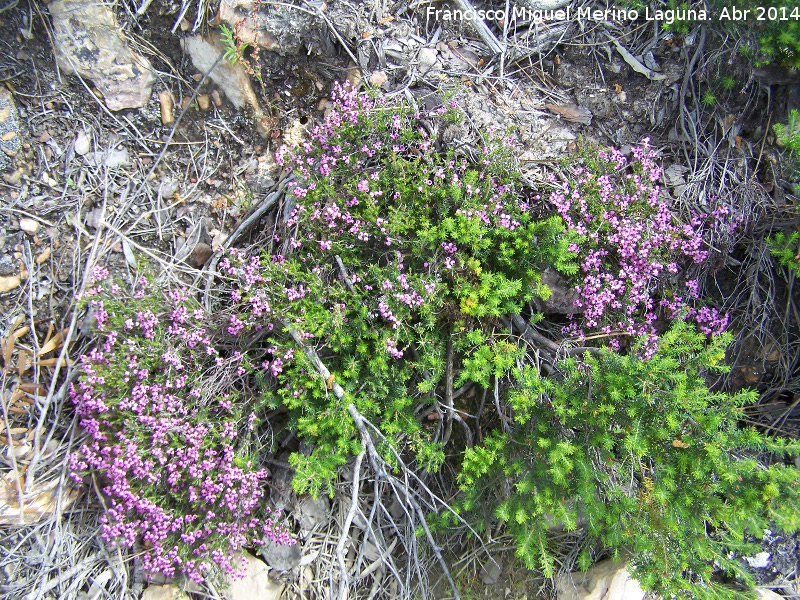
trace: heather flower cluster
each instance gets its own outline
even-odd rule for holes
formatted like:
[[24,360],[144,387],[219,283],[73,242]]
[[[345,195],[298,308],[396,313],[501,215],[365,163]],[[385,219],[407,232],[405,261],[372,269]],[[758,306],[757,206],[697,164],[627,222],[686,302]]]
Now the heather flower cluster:
[[574,169],[574,178],[559,184],[553,175],[550,180],[556,187],[549,199],[563,219],[571,239],[569,250],[577,256],[580,267],[578,276],[576,310],[582,316],[564,329],[567,333],[582,337],[590,331],[600,331],[611,336],[611,348],[620,349],[620,336],[648,335],[650,339],[643,356],[650,358],[655,351],[658,334],[655,321],[661,316],[695,321],[704,334],[717,334],[725,329],[729,319],[714,308],[694,307],[699,296],[697,280],[690,279],[677,286],[672,283],[679,280],[687,265],[703,263],[709,257],[702,237],[707,226],[728,213],[727,207],[720,206],[710,214],[693,214],[687,223],[680,223],[660,194],[659,182],[662,172],[647,138],[640,147],[633,147],[631,160],[617,150],[596,153],[598,158]]
[[225,391],[211,391],[201,375],[206,366],[224,364],[237,357],[222,357],[213,343],[204,311],[187,298],[185,290],[170,291],[159,306],[159,295],[142,276],[130,296],[108,280],[108,270],[96,266],[93,272],[95,284],[85,296],[100,337],[95,347],[80,359],[80,375],[69,391],[88,440],[68,458],[72,478],[79,483],[87,472],[99,474],[98,484],[107,501],[100,535],[106,542],[128,548],[143,546],[142,562],[148,574],[181,575],[201,582],[214,566],[235,577],[241,567],[234,559],[234,553],[243,546],[263,543],[266,538],[285,545],[295,541],[277,524],[264,499],[266,472],[250,449],[249,430],[242,431],[247,407],[239,399],[235,384]]

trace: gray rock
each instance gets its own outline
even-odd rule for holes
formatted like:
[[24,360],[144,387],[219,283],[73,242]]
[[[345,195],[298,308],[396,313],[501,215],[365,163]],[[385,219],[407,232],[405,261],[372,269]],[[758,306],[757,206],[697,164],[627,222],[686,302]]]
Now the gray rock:
[[690,169],[684,166],[673,164],[664,171],[663,178],[665,184],[671,187],[675,187],[686,183],[685,175]]
[[486,560],[481,567],[480,574],[481,581],[486,585],[493,585],[497,583],[502,573],[502,568],[503,566],[501,557],[493,557]]
[[16,274],[18,271],[18,261],[15,261],[12,256],[5,254],[0,255],[0,276],[7,276]]
[[169,177],[164,177],[160,183],[158,193],[161,199],[168,201],[172,199],[174,195],[179,189],[179,183],[173,179]]
[[323,495],[315,499],[309,496],[299,502],[297,509],[297,514],[301,529],[306,531],[314,529],[314,527],[327,521],[329,517],[330,505],[328,498]]
[[759,600],[785,600],[784,597],[769,589],[765,588],[756,588],[752,591],[754,591],[756,595]]
[[433,68],[437,61],[437,50],[430,48],[422,48],[419,52],[418,58],[420,70],[423,74]]
[[320,50],[323,45],[321,38],[321,22],[316,16],[305,11],[301,11],[289,5],[280,5],[263,2],[259,4],[258,11],[253,15],[253,0],[224,0],[220,5],[220,19],[238,27],[240,40],[251,44],[255,41],[263,48],[277,52],[283,56],[297,54],[303,45]]
[[767,552],[758,552],[755,556],[751,557],[744,557],[744,559],[748,564],[752,568],[760,569],[761,568],[767,568],[770,564],[771,554]]
[[66,72],[73,73],[93,81],[101,93],[109,110],[143,107],[149,100],[155,78],[151,65],[147,59],[131,50],[115,19],[114,14],[109,6],[96,0],[54,0],[48,6],[53,23],[55,52],[59,67]]
[[565,315],[583,313],[583,308],[575,305],[575,301],[579,299],[579,294],[569,284],[566,278],[552,269],[548,268],[542,274],[542,282],[549,288],[552,293],[548,299],[539,301],[545,314],[561,314]]
[[39,222],[34,219],[28,218],[27,217],[19,219],[19,228],[26,233],[30,235],[34,235],[38,231],[41,226]]
[[284,545],[278,545],[267,538],[261,550],[261,555],[269,566],[273,569],[280,572],[290,571],[299,566],[301,560],[302,554],[300,546],[296,544],[290,546]]

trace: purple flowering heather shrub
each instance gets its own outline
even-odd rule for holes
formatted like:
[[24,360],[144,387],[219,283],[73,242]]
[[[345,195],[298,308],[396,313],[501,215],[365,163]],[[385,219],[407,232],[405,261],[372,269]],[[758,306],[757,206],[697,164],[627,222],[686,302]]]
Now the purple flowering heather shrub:
[[729,227],[734,229],[742,217],[732,217],[727,206],[719,206],[709,214],[692,214],[688,223],[680,223],[673,214],[668,203],[659,195],[662,172],[656,161],[656,155],[646,137],[640,147],[633,147],[631,162],[616,149],[597,152],[597,159],[589,158],[585,166],[574,168],[574,179],[558,184],[553,174],[550,181],[558,186],[549,199],[564,220],[569,234],[575,239],[568,249],[577,255],[580,267],[575,288],[579,296],[576,306],[581,316],[563,330],[582,339],[590,332],[601,332],[611,337],[611,348],[620,349],[620,336],[649,335],[643,355],[647,359],[655,353],[658,334],[655,325],[659,315],[693,321],[704,334],[719,334],[728,325],[728,315],[721,315],[716,308],[696,307],[699,295],[697,280],[688,280],[676,288],[671,285],[689,263],[701,264],[709,257],[703,241],[703,231],[728,215]]
[[167,315],[153,313],[159,295],[141,278],[132,297],[125,297],[119,285],[107,283],[108,271],[100,266],[93,269],[94,285],[83,300],[91,308],[99,339],[95,348],[80,358],[80,375],[69,391],[88,440],[68,458],[72,478],[79,483],[87,473],[97,474],[97,483],[107,510],[102,519],[101,539],[124,548],[143,546],[142,562],[148,574],[181,575],[201,582],[214,566],[236,578],[242,566],[235,562],[233,554],[243,546],[262,544],[265,537],[279,544],[294,544],[294,540],[275,521],[276,516],[265,506],[263,486],[269,472],[258,466],[249,451],[256,415],[241,402],[235,390],[210,390],[203,378],[204,368],[215,366],[217,376],[229,368],[232,381],[243,372],[235,355],[230,361],[220,357],[207,330],[205,312],[190,301],[183,290],[168,293],[170,308]]

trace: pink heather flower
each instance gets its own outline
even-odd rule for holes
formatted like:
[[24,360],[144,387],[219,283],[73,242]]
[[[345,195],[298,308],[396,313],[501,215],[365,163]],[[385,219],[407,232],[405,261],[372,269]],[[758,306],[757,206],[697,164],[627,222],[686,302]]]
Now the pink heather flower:
[[91,274],[91,279],[93,283],[97,283],[101,282],[105,280],[109,277],[109,273],[108,269],[103,266],[99,265],[95,265],[92,269]]

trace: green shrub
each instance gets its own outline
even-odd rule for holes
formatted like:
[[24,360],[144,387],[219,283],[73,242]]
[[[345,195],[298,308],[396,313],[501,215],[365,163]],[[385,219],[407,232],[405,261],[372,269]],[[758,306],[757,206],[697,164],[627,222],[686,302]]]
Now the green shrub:
[[[800,115],[797,110],[791,110],[787,124],[782,124],[778,123],[773,126],[779,143],[783,147],[788,154],[784,159],[783,164],[787,174],[792,180],[796,181],[800,180]],[[800,196],[800,182],[795,185],[795,192]]]
[[[555,556],[570,550],[558,547],[549,531],[553,524],[569,531],[584,529],[589,537],[577,560],[582,570],[592,565],[594,548],[612,549],[617,557],[630,552],[634,575],[644,587],[668,598],[739,597],[738,593],[715,582],[714,571],[750,581],[741,561],[743,553],[757,551],[758,545],[746,542],[776,527],[790,534],[798,530],[800,471],[777,462],[764,463],[797,452],[800,446],[738,426],[742,406],[757,400],[754,391],[732,396],[707,390],[702,373],[720,369],[728,334],[713,337],[711,343],[680,320],[659,340],[657,352],[649,361],[605,350],[597,358],[587,355],[582,363],[573,357],[558,365],[558,377],[543,378],[529,365],[513,370],[514,385],[508,399],[514,409],[515,429],[510,433],[496,432],[486,439],[484,447],[466,450],[460,480],[464,496],[460,509],[469,512],[493,498],[497,517],[505,523],[517,542],[517,553],[530,567],[551,575],[556,571]],[[495,493],[510,488],[507,498]]]
[[[291,151],[282,151],[277,158],[298,177],[290,195],[291,211],[283,232],[273,240],[274,247],[259,258],[235,254],[221,262],[222,270],[235,279],[235,299],[246,307],[234,317],[229,332],[238,335],[264,328],[269,332],[258,343],[268,351],[252,358],[253,370],[261,372],[262,393],[271,403],[289,408],[289,428],[315,445],[309,456],[298,453],[290,458],[298,473],[293,482],[297,491],[332,494],[337,467],[360,447],[345,408],[351,402],[421,468],[436,470],[443,460],[441,437],[417,416],[419,406],[432,405],[443,393],[448,343],[452,344],[454,364],[469,365],[457,383],[473,378],[484,383],[493,372],[503,372],[520,352],[495,333],[497,317],[519,312],[534,295],[545,297],[550,291],[540,283],[540,271],[548,265],[565,265],[570,259],[561,218],[534,219],[527,200],[518,193],[508,140],[484,149],[476,162],[435,151],[418,115],[407,106],[388,106],[383,100],[338,87],[328,119],[312,131],[312,140]],[[333,396],[287,332],[287,325],[300,332],[317,351],[346,394],[345,403]],[[438,111],[447,121],[455,121],[455,103]]]
[[783,232],[779,232],[773,236],[767,237],[766,241],[772,255],[777,259],[779,264],[792,270],[796,273],[800,275],[800,233],[794,231],[787,235]]

